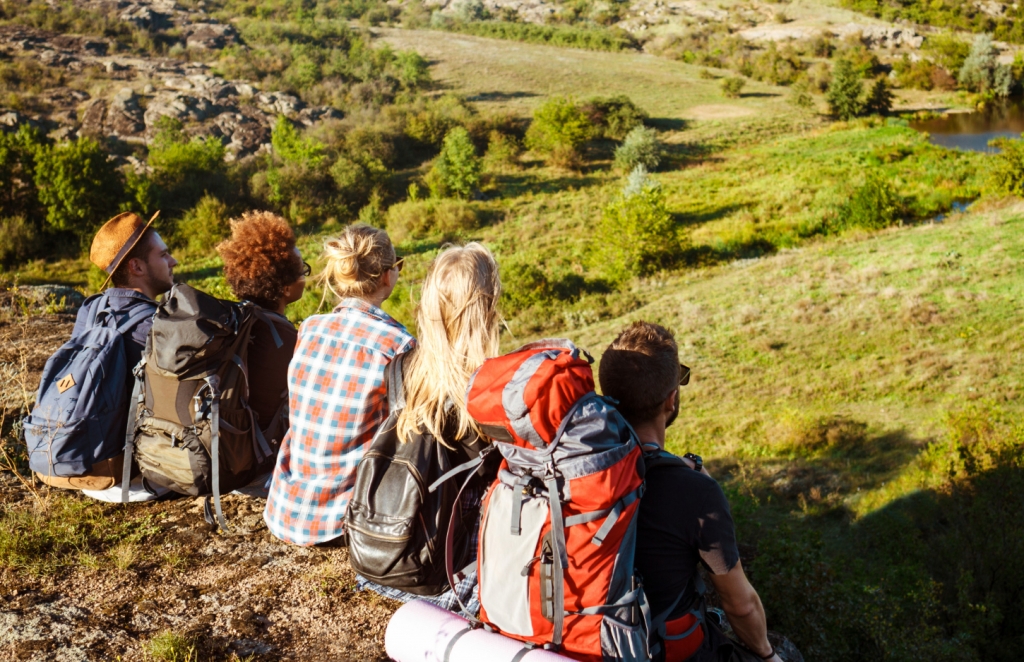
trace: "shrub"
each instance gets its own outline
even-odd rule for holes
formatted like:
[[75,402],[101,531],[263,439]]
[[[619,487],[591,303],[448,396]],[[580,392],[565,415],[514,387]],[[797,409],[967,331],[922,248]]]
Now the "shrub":
[[430,82],[429,65],[427,60],[414,51],[396,51],[395,56],[395,63],[400,83],[408,89],[424,86]]
[[551,287],[545,272],[538,267],[534,259],[521,259],[513,257],[507,260],[502,259],[500,263],[502,290],[502,308],[510,315],[550,299]]
[[593,256],[594,266],[600,270],[613,282],[622,282],[634,276],[644,276],[671,265],[681,254],[681,245],[673,217],[667,210],[664,192],[656,181],[649,177],[641,165],[630,174],[622,194],[604,209],[601,221],[596,233]]
[[46,145],[40,132],[26,124],[21,124],[15,133],[7,133],[0,131],[0,216],[12,216],[23,215],[28,218],[39,216],[35,184],[35,154]]
[[474,112],[463,99],[455,95],[448,94],[436,99],[420,99],[409,111],[406,118],[405,133],[411,139],[422,144],[437,148],[451,129],[459,125],[466,125],[473,118]]
[[200,253],[207,253],[218,243],[230,234],[229,211],[226,205],[214,196],[207,195],[202,198],[196,206],[187,212],[178,224],[178,236],[191,252]]
[[487,150],[483,158],[483,165],[486,170],[493,171],[513,170],[518,167],[518,160],[522,150],[519,141],[513,136],[493,129],[489,134]]
[[123,192],[120,175],[103,148],[92,139],[83,137],[77,140],[39,149],[36,153],[34,178],[39,202],[45,208],[47,222],[53,229],[75,233],[84,244],[91,240],[92,229],[117,211]]
[[456,127],[446,135],[441,151],[434,163],[428,180],[432,195],[436,197],[448,197],[469,198],[480,182],[481,162],[473,143],[466,129],[462,127]]
[[150,148],[148,163],[153,170],[152,179],[157,188],[160,207],[166,209],[188,209],[196,205],[201,198],[208,193],[216,194],[224,190],[227,184],[226,167],[224,162],[225,148],[219,139],[213,137],[199,138],[186,136],[181,121],[168,117],[161,117],[157,124],[158,129]]
[[993,140],[990,144],[1000,150],[995,156],[992,171],[992,178],[994,186],[998,191],[1004,194],[1024,197],[1024,139],[1003,139]]
[[815,105],[815,101],[810,90],[810,82],[806,76],[803,76],[793,84],[787,97],[788,102],[797,107],[807,109],[812,109]]
[[996,66],[996,50],[989,35],[985,34],[980,34],[975,37],[969,53],[959,71],[957,79],[961,86],[971,91],[978,92],[983,92],[992,88]]
[[389,208],[386,215],[386,228],[393,241],[399,243],[432,235],[440,235],[446,238],[455,238],[462,232],[478,228],[480,224],[479,218],[473,208],[466,202],[460,200],[440,199],[430,199],[422,201],[410,200],[393,205]]
[[566,97],[553,97],[536,110],[526,136],[526,143],[528,148],[545,154],[553,164],[569,166],[576,164],[580,157],[579,150],[592,134],[592,127],[586,115],[573,99]]
[[28,220],[23,216],[16,216],[7,218],[0,218],[0,267],[8,268],[25,262],[37,254],[42,245],[42,233],[35,223]]
[[835,64],[832,74],[832,80],[825,95],[832,115],[842,120],[848,120],[859,115],[864,110],[863,87],[860,76],[849,61],[844,59],[838,59]]
[[893,69],[896,74],[896,81],[901,88],[908,89],[918,89],[928,91],[934,88],[933,74],[934,64],[924,58],[911,63],[908,55],[904,54],[901,59],[895,62]]
[[869,114],[886,115],[892,110],[893,96],[888,84],[886,77],[882,76],[875,81],[872,86],[865,103],[865,111]]
[[889,182],[874,174],[869,174],[865,182],[855,190],[848,201],[838,209],[836,222],[831,225],[834,230],[841,230],[851,228],[880,229],[900,223],[903,212],[903,202],[894,186]]
[[721,84],[721,88],[724,95],[729,98],[739,98],[746,83],[745,79],[737,77],[727,77],[722,79]]
[[303,137],[289,119],[282,115],[277,117],[277,120],[272,130],[271,142],[274,154],[280,156],[284,161],[300,164],[309,168],[317,168],[325,161],[324,145],[315,139]]
[[654,129],[641,126],[637,126],[629,132],[621,145],[616,149],[614,163],[615,167],[624,172],[631,172],[638,166],[642,166],[648,171],[655,171],[661,162],[661,152],[657,134]]
[[755,79],[775,85],[789,85],[795,80],[803,68],[803,64],[791,46],[786,46],[780,52],[775,42],[771,41],[763,53],[754,59],[752,66],[752,74]]
[[951,72],[959,72],[973,47],[952,33],[940,33],[927,36],[924,46],[925,50],[933,55],[937,64]]
[[647,113],[638,107],[625,94],[609,98],[594,98],[582,105],[582,109],[587,116],[595,131],[607,138],[615,140],[622,140],[635,127],[643,124],[648,117]]

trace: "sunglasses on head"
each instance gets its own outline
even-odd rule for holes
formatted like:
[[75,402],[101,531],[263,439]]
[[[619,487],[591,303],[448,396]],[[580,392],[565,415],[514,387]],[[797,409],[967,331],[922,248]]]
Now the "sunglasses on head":
[[312,271],[312,267],[307,262],[303,261],[303,276],[308,277],[311,275]]
[[690,378],[690,368],[680,363],[680,374],[679,385],[682,386],[688,385]]
[[401,272],[404,267],[404,257],[398,257],[392,267],[396,269]]

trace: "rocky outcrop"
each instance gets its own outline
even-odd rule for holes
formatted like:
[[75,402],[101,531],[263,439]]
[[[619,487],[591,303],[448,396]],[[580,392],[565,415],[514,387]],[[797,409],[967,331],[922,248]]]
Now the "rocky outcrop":
[[191,49],[210,50],[217,50],[239,43],[239,35],[233,26],[213,23],[192,24],[185,39],[186,46]]

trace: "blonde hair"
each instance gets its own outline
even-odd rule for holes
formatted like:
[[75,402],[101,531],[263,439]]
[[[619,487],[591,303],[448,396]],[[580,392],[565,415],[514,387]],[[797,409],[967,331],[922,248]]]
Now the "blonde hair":
[[491,252],[481,244],[474,242],[462,247],[448,247],[439,254],[430,267],[423,286],[417,312],[418,344],[406,360],[403,367],[406,405],[398,417],[397,432],[400,439],[406,440],[417,431],[428,432],[445,445],[443,433],[448,422],[456,423],[456,438],[461,438],[471,431],[481,433],[466,411],[466,390],[471,376],[484,360],[498,354],[500,318],[497,309],[500,293],[500,281],[497,264]]
[[364,298],[374,293],[379,288],[381,276],[395,265],[397,257],[389,237],[384,230],[357,223],[347,227],[340,236],[325,241],[323,254],[326,264],[319,277],[321,284],[338,298],[354,297]]

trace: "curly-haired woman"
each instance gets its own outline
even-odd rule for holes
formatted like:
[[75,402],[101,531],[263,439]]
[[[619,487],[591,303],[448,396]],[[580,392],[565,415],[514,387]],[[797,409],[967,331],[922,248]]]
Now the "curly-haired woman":
[[287,370],[295,348],[297,332],[294,326],[284,315],[285,307],[301,298],[309,270],[298,251],[294,233],[286,220],[270,212],[249,212],[231,222],[231,237],[218,245],[217,250],[223,259],[225,278],[238,299],[249,301],[260,307],[273,324],[282,343],[279,348],[269,327],[261,322],[254,325],[248,355],[249,385],[249,405],[258,417],[261,428],[271,426],[279,412],[284,413],[269,432],[273,439],[280,440],[288,423],[286,410],[281,407],[287,403]]

